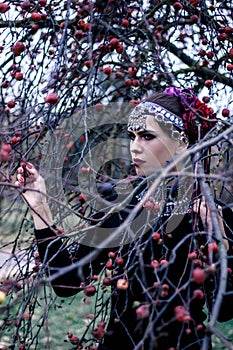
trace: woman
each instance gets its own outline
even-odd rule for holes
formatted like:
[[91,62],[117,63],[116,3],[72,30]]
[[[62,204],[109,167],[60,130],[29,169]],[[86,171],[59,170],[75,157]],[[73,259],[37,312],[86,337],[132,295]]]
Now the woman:
[[[89,296],[95,293],[93,286],[94,276],[102,274],[104,286],[111,284],[111,308],[107,326],[102,321],[93,332],[100,350],[131,349],[149,350],[188,349],[196,350],[201,349],[206,332],[204,323],[206,316],[203,310],[205,302],[211,307],[211,299],[216,291],[216,273],[211,274],[208,247],[215,247],[213,259],[217,258],[217,246],[214,241],[208,242],[209,237],[208,233],[210,221],[208,210],[201,204],[198,187],[194,188],[191,176],[185,179],[182,172],[187,165],[187,156],[179,158],[190,147],[214,127],[213,112],[192,93],[191,89],[184,90],[169,88],[162,93],[156,93],[139,104],[129,116],[128,129],[130,140],[130,150],[134,167],[138,178],[134,183],[135,190],[129,203],[118,213],[113,213],[109,216],[97,212],[91,219],[101,219],[101,227],[111,229],[111,234],[122,231],[122,237],[134,232],[134,239],[126,240],[113,249],[107,248],[94,249],[94,243],[90,246],[79,243],[75,253],[75,259],[71,257],[53,223],[52,216],[44,196],[38,192],[46,193],[45,182],[32,164],[26,164],[27,177],[25,178],[21,168],[18,174],[18,183],[25,183],[34,190],[23,192],[24,199],[30,207],[35,227],[35,233],[40,257],[47,269],[47,274],[52,276],[52,285],[58,296],[67,297],[82,291]],[[223,217],[219,219],[224,228],[223,237],[232,236],[230,225],[233,217],[230,209],[222,208]],[[153,188],[153,184],[160,171],[169,167],[170,173],[162,178],[162,184]],[[59,273],[63,267],[67,267],[64,273]],[[208,348],[212,347],[207,335]],[[201,207],[201,215],[196,215]],[[80,345],[85,345],[80,338]],[[129,216],[134,211],[129,222]]]

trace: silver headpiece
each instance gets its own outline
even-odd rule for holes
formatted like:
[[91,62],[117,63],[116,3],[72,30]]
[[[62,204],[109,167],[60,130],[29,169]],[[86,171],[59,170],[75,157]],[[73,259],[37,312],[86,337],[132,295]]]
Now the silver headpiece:
[[169,111],[165,108],[153,102],[145,101],[143,101],[135,107],[133,111],[129,114],[128,129],[135,131],[141,129],[146,129],[146,116],[148,115],[152,115],[154,116],[156,121],[164,121],[164,119],[171,123],[177,128],[181,131],[185,131],[184,124],[182,118],[173,113]]

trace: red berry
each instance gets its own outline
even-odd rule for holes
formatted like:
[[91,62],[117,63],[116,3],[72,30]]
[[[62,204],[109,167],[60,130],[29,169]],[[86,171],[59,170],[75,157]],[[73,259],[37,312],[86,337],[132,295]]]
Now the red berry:
[[10,100],[7,104],[9,108],[14,108],[16,104],[16,102],[12,100]]
[[110,47],[113,48],[117,48],[119,45],[119,40],[116,38],[112,38],[109,43]]
[[204,298],[204,294],[202,290],[198,289],[197,289],[193,291],[193,298],[201,300],[205,299]]
[[47,2],[47,0],[39,0],[39,2],[38,2],[40,6],[44,6],[42,7],[46,6]]
[[129,21],[127,19],[123,19],[122,22],[121,22],[123,27],[128,28],[129,26]]
[[115,258],[115,252],[112,252],[112,251],[108,253],[108,257],[112,259]]
[[110,75],[112,71],[111,67],[105,67],[103,70],[103,71],[106,75]]
[[231,48],[228,53],[231,59],[232,57],[233,59],[233,48]]
[[120,278],[119,280],[118,278],[117,284],[117,288],[121,290],[127,290],[129,285],[129,283],[126,279],[122,278]]
[[131,87],[132,83],[132,80],[128,78],[128,79],[125,80],[125,84],[127,87]]
[[23,80],[23,73],[19,72],[16,72],[15,75],[15,79],[19,81]]
[[193,23],[197,23],[199,18],[197,15],[192,15],[190,18]]
[[13,53],[15,56],[19,56],[23,51],[25,51],[26,48],[25,47],[24,43],[20,42],[18,42],[14,45],[13,45],[12,49]]
[[207,276],[206,277],[206,273],[203,269],[197,268],[196,267],[193,271],[192,276],[195,282],[195,283],[200,284],[202,284],[205,280]]
[[89,285],[85,287],[84,291],[85,295],[89,296],[93,296],[96,292],[96,287],[92,285]]
[[185,321],[185,317],[187,313],[185,308],[182,306],[176,306],[174,310],[175,317],[178,322],[183,322]]
[[212,80],[206,80],[204,84],[204,85],[208,88],[212,87],[213,83]]
[[92,60],[88,60],[84,62],[84,65],[88,68],[94,67],[93,66],[94,64]]
[[161,240],[160,239],[160,233],[156,232],[155,231],[152,235],[152,239],[156,240],[157,241]]
[[32,12],[31,15],[31,20],[34,22],[39,22],[41,19],[41,14],[36,12]]
[[9,81],[6,81],[2,82],[1,86],[3,87],[1,88],[7,88],[9,85]]
[[233,64],[228,64],[226,68],[227,68],[228,71],[232,71],[233,69]]
[[56,93],[50,93],[46,98],[45,100],[47,104],[48,103],[52,105],[55,105],[58,101],[58,97]]
[[102,284],[105,286],[110,286],[112,282],[111,280],[112,279],[108,277],[104,277],[102,281]]
[[135,76],[137,72],[137,68],[135,67],[129,67],[128,70],[129,75],[134,76]]
[[8,4],[4,3],[0,3],[0,13],[6,13],[9,9],[9,8]]
[[208,244],[208,251],[213,253],[217,253],[218,251],[218,247],[216,243],[214,242],[212,242]]
[[116,263],[116,264],[121,266],[125,264],[123,263],[125,263],[123,258],[122,257],[118,257],[118,259],[117,257],[115,261]]
[[179,2],[175,2],[173,5],[173,7],[175,10],[176,11],[180,11],[183,7],[181,3]]
[[230,113],[229,109],[225,108],[222,110],[222,116],[227,117],[228,117]]
[[149,311],[149,307],[146,305],[140,305],[136,310],[136,314],[138,318],[143,319],[149,316],[150,312]]

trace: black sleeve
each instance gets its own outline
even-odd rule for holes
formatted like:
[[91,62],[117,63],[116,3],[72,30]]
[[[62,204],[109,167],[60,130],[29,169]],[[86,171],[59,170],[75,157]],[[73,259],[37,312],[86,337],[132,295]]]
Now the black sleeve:
[[226,236],[227,236],[229,245],[229,249],[227,253],[228,257],[228,275],[226,292],[224,296],[223,295],[223,299],[220,311],[218,317],[218,321],[221,322],[225,322],[230,320],[233,319],[233,211],[228,207],[224,207],[223,205],[223,219]]
[[[98,274],[103,267],[103,263],[107,261],[107,252],[103,250],[98,250],[94,248],[83,245],[78,245],[76,256],[76,260],[74,261],[66,246],[64,238],[56,234],[55,227],[39,230],[35,230],[36,241],[37,243],[39,255],[48,277],[52,277],[51,283],[54,290],[57,295],[63,297],[67,297],[75,294],[83,290],[83,282],[87,283],[93,274]],[[56,273],[60,275],[54,279],[53,277]],[[81,263],[84,258],[85,262]]]

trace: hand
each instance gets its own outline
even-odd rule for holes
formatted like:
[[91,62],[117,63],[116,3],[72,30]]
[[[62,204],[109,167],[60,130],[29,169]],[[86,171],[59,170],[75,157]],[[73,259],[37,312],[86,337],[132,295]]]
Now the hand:
[[53,223],[51,212],[49,208],[47,203],[46,192],[46,187],[45,182],[43,178],[37,170],[33,164],[27,162],[24,166],[19,167],[17,171],[17,180],[15,184],[21,187],[26,187],[22,194],[24,200],[31,210],[31,212],[34,222],[36,229],[42,229],[52,225]]
[[[35,208],[46,203],[46,188],[44,179],[42,177],[36,169],[35,166],[30,163],[26,163],[22,168],[22,166],[17,169],[17,180],[14,184],[28,188],[24,191],[23,191],[22,195],[25,200],[25,201],[31,208]],[[32,191],[29,190],[32,189]]]

